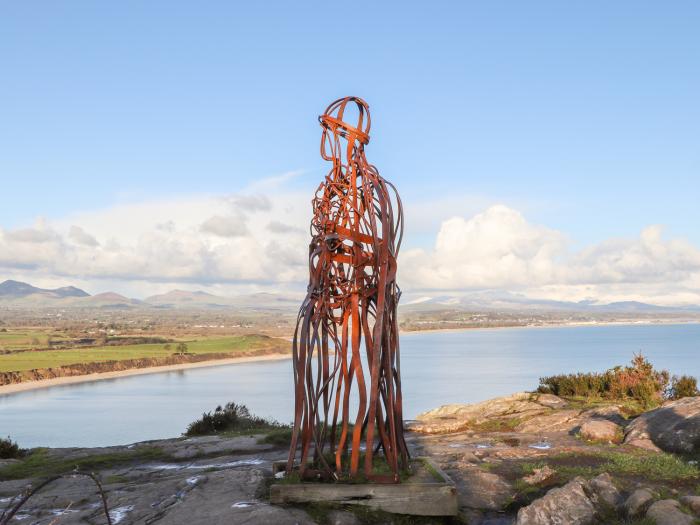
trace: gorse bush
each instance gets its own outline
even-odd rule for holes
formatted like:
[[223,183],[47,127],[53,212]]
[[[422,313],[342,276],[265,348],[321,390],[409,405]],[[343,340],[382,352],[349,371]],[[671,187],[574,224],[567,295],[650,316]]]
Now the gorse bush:
[[189,424],[189,425],[184,435],[191,436],[215,434],[220,432],[243,431],[266,430],[281,428],[284,426],[273,420],[259,417],[251,414],[246,406],[230,402],[223,407],[218,405],[213,412],[207,412],[203,413],[201,418]]
[[684,375],[679,377],[675,376],[672,378],[666,394],[667,399],[680,399],[686,397],[692,397],[700,395],[697,385],[697,379],[694,377]]
[[[630,366],[619,366],[602,373],[583,373],[549,376],[540,379],[539,392],[571,397],[601,398],[619,400],[635,400],[646,409],[658,406],[669,393],[669,388],[676,383],[670,383],[670,374],[667,370],[656,371],[650,362],[641,354],[635,354]],[[687,392],[691,390],[690,378],[685,377],[679,386],[678,391]]]
[[6,439],[0,438],[0,459],[17,459],[22,457],[25,455],[25,451],[22,449],[20,449],[17,443],[12,441],[9,436]]

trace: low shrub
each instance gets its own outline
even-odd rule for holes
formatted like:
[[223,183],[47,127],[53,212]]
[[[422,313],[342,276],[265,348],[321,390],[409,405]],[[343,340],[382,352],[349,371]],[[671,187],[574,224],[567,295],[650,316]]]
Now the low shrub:
[[[584,373],[557,375],[541,378],[538,391],[568,397],[603,398],[617,400],[626,400],[631,399],[637,401],[646,409],[658,406],[668,394],[669,384],[669,372],[665,370],[655,370],[651,363],[641,354],[635,354],[630,365],[625,367],[619,366],[602,373]],[[687,388],[687,382],[683,382],[683,388]]]
[[284,427],[274,420],[258,417],[251,414],[246,406],[230,402],[223,407],[218,405],[213,412],[207,412],[203,413],[201,418],[189,424],[185,434],[187,436],[209,435],[224,432],[239,431],[270,430]]
[[697,379],[694,377],[684,375],[679,377],[675,376],[673,377],[667,390],[666,397],[674,400],[686,397],[692,397],[700,395],[697,384]]
[[19,459],[25,455],[25,451],[19,448],[18,444],[15,442],[8,436],[6,439],[0,438],[0,459]]

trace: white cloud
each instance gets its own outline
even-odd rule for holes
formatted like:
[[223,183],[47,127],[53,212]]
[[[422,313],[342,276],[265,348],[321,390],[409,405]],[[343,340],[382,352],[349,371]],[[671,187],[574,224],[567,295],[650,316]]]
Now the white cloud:
[[[309,221],[308,198],[287,192],[265,195],[245,192],[240,194],[221,196],[201,196],[156,200],[117,206],[93,212],[76,214],[50,223],[42,219],[34,227],[17,230],[0,230],[0,271],[29,280],[45,280],[51,276],[86,282],[135,282],[210,285],[222,284],[246,286],[250,283],[273,286],[302,283],[306,280],[308,237],[303,227]],[[267,225],[273,220],[288,228],[267,229]]]
[[[203,195],[135,202],[54,220],[38,219],[32,227],[9,230],[0,228],[0,270],[2,277],[20,278],[34,283],[79,284],[95,292],[110,288],[139,297],[177,287],[204,287],[217,292],[302,289],[308,280],[309,194],[290,191],[286,183],[296,175],[289,174],[270,182],[260,181],[255,187],[234,195]],[[569,300],[594,299],[603,301],[639,300],[663,304],[700,304],[700,250],[684,239],[667,239],[659,226],[649,226],[635,239],[609,239],[574,253],[564,233],[530,222],[516,209],[503,205],[492,205],[475,214],[456,205],[437,213],[453,212],[453,217],[437,221],[428,203],[412,208],[409,202],[407,237],[399,262],[399,283],[404,290],[425,297],[437,290],[452,293],[485,289],[517,291],[533,297]],[[425,223],[436,223],[429,243]],[[415,234],[410,222],[424,225]]]
[[240,215],[226,216],[214,215],[202,223],[200,227],[200,232],[208,233],[222,237],[240,237],[245,236],[248,232],[244,217]]
[[79,244],[90,246],[98,246],[99,244],[97,240],[93,236],[88,233],[82,228],[73,224],[70,228],[68,235],[70,239]]
[[519,286],[549,282],[556,272],[555,259],[564,250],[565,242],[563,235],[555,231],[527,223],[520,213],[502,205],[496,205],[468,220],[462,217],[454,217],[443,222],[438,233],[433,251],[416,250],[408,251],[402,259],[406,268],[401,269],[401,277],[406,276],[417,288],[436,289],[468,289]]

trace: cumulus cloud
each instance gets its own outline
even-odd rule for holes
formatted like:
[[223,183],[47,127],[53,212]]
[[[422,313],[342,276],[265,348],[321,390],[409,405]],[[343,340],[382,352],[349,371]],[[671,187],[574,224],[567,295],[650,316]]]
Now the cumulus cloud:
[[422,250],[408,251],[403,260],[409,271],[402,271],[416,287],[440,289],[466,289],[516,286],[550,282],[557,270],[554,260],[565,248],[565,237],[558,232],[528,223],[520,213],[503,205],[496,205],[469,219],[454,217],[443,222],[437,235],[434,251],[428,253]]
[[455,217],[442,222],[432,250],[415,249],[406,251],[401,258],[400,273],[404,286],[414,290],[429,290],[462,291],[484,289],[523,290],[534,296],[565,300],[597,299],[604,300],[646,300],[666,304],[700,303],[700,250],[684,239],[664,239],[661,227],[656,225],[645,228],[637,239],[609,239],[578,252],[570,251],[566,237],[561,232],[530,223],[517,211],[502,205],[496,205],[470,218]]

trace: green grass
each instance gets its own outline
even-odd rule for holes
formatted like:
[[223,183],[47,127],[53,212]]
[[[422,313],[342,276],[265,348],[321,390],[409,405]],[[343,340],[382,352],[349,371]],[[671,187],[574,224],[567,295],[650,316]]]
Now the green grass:
[[[55,350],[49,350],[34,352],[23,352],[14,354],[0,355],[0,372],[20,371],[38,368],[48,368],[68,365],[145,358],[160,358],[173,355],[175,344],[171,344],[172,349],[166,350],[163,344],[139,344],[123,346],[107,346],[90,348]],[[185,341],[188,347],[188,354],[233,353],[259,349],[275,346],[284,347],[283,341],[256,335],[246,335],[203,339],[190,341]],[[8,335],[0,332],[0,336]]]
[[22,461],[8,465],[0,469],[0,481],[44,477],[70,472],[75,469],[83,471],[97,471],[136,461],[161,460],[170,460],[171,458],[160,449],[156,447],[140,447],[130,451],[99,454],[73,459],[59,458],[51,455],[47,449],[35,449]]
[[291,441],[292,429],[291,427],[285,427],[272,430],[262,437],[258,439],[258,443],[265,444],[270,444],[280,446],[289,446]]
[[612,400],[599,397],[567,396],[560,396],[567,401],[569,405],[567,408],[585,410],[605,407],[610,406],[619,406],[621,415],[626,418],[635,417],[646,411],[642,404],[633,399],[616,399]]
[[546,462],[534,463],[523,463],[522,468],[524,474],[531,474],[535,468],[540,468],[546,464],[555,469],[560,478],[569,479],[579,476],[589,478],[605,472],[617,477],[628,477],[641,478],[652,481],[687,481],[700,480],[700,470],[698,466],[689,464],[681,458],[669,453],[640,453],[609,451],[605,451],[594,454],[580,453],[568,453],[552,456]]
[[523,420],[517,417],[502,419],[495,419],[489,420],[479,423],[472,421],[468,421],[465,425],[465,429],[473,430],[479,432],[513,432],[515,429]]

